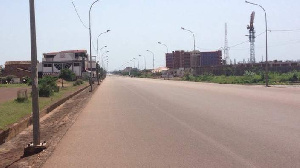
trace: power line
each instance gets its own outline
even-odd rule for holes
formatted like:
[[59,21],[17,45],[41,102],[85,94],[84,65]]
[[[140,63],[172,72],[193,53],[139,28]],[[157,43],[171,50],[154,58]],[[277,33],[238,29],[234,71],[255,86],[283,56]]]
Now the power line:
[[73,1],[71,1],[75,10],[76,13],[80,21],[85,28],[88,29],[88,28],[84,23],[81,18],[75,5]]
[[274,32],[293,32],[300,31],[300,29],[284,29],[286,30],[282,29],[284,30],[269,30],[267,31]]

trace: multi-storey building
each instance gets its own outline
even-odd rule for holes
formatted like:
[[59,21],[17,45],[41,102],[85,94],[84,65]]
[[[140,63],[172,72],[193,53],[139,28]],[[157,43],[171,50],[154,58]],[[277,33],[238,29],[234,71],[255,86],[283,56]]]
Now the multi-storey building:
[[68,50],[70,51],[66,51],[47,53],[43,53],[44,57],[42,63],[41,69],[40,70],[43,74],[44,75],[58,75],[62,69],[69,69],[73,71],[76,75],[77,76],[82,76],[82,72],[85,72],[89,66],[87,61],[88,59],[86,50]]
[[208,52],[201,52],[200,55],[200,66],[211,66],[222,65],[222,51],[220,50],[216,51]]
[[31,75],[31,61],[7,61],[5,64],[5,69],[2,73],[2,76],[6,76],[11,75],[18,77],[16,78],[30,77]]
[[172,69],[173,69],[174,64],[173,57],[174,59],[173,53],[166,53],[166,67]]
[[203,66],[211,66],[222,65],[222,52],[221,50],[208,52],[202,52],[198,51],[186,52],[182,50],[178,50],[180,51],[174,51],[171,53],[167,53],[166,56],[166,66],[171,69],[188,68],[195,68]]

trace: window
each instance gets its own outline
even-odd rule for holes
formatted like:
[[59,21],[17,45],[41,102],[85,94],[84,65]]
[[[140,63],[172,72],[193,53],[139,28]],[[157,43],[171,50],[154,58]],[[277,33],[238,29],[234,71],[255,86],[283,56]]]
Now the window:
[[74,67],[76,67],[80,66],[80,63],[74,63]]
[[42,66],[47,67],[52,67],[52,64],[45,64]]

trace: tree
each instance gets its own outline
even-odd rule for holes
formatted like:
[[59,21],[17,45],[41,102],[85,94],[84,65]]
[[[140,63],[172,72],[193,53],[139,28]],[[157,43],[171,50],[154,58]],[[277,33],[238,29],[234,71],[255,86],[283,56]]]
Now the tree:
[[59,78],[61,78],[67,81],[74,81],[76,77],[75,73],[73,72],[69,69],[62,69],[60,73]]

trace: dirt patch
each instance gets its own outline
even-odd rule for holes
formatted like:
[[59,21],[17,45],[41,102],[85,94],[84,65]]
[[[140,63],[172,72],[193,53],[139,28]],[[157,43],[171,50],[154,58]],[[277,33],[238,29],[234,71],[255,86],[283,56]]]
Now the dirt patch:
[[15,99],[17,98],[17,94],[18,90],[25,89],[26,89],[30,90],[29,86],[28,88],[0,88],[0,103]]
[[85,90],[76,96],[72,98],[65,103],[60,106],[51,113],[42,118],[40,127],[41,131],[41,141],[47,140],[47,149],[39,154],[21,159],[25,145],[32,141],[32,126],[28,128],[17,136],[8,142],[0,146],[0,167],[7,167],[11,168],[20,167],[41,167],[42,165],[51,154],[54,150],[56,146],[67,131],[76,120],[78,116],[89,100],[94,92],[89,92],[89,89],[85,89]]

